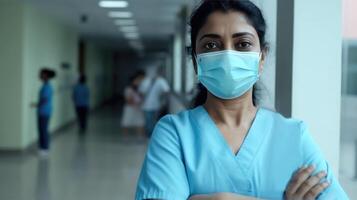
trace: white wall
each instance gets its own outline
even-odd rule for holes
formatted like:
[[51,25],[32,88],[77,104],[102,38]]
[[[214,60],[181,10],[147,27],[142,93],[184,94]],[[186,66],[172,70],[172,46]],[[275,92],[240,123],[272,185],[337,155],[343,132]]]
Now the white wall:
[[344,38],[349,39],[357,39],[357,22],[356,24],[357,15],[356,11],[357,7],[357,1],[355,0],[342,0],[343,6],[343,34]]
[[[0,80],[1,97],[0,106],[0,149],[10,149],[19,150],[24,149],[37,140],[37,122],[36,109],[29,105],[38,101],[38,96],[39,90],[42,84],[39,79],[39,72],[42,67],[48,67],[57,71],[57,77],[51,82],[54,89],[54,94],[53,101],[54,111],[50,123],[50,132],[59,128],[75,119],[73,105],[71,97],[73,84],[77,81],[78,75],[78,43],[79,37],[76,31],[49,16],[40,10],[30,5],[23,3],[15,3],[5,2],[0,4]],[[86,54],[86,60],[88,72],[88,83],[92,92],[91,108],[96,107],[111,96],[111,82],[112,72],[111,53],[102,49],[95,45],[88,42]],[[63,63],[67,63],[71,66],[68,70],[61,67]]]
[[[23,67],[24,65],[23,78],[24,97],[22,103],[24,113],[23,134],[23,139],[22,146],[25,147],[37,140],[37,124],[36,109],[30,107],[31,102],[37,102],[39,89],[42,84],[39,78],[39,72],[42,67],[48,67],[56,71],[57,77],[51,82],[54,89],[54,94],[53,103],[54,111],[50,123],[50,130],[54,130],[73,120],[75,116],[73,110],[71,98],[72,87],[76,77],[77,69],[77,53],[78,35],[75,31],[55,20],[33,7],[25,5],[24,27],[25,27],[23,35],[24,41],[24,47],[23,51],[24,57]],[[69,63],[71,68],[66,70],[60,67],[63,62]]]
[[22,94],[22,76],[21,76],[23,68],[22,63],[22,40],[21,36],[23,31],[22,22],[23,16],[22,9],[23,9],[21,5],[17,3],[4,2],[0,2],[0,70],[0,90],[1,94],[0,99],[0,148],[16,148],[21,146],[21,126],[18,125],[22,123],[23,117],[21,108]]
[[275,94],[276,60],[276,45],[277,23],[277,0],[254,0],[253,2],[261,9],[265,18],[267,26],[266,40],[269,46],[269,50],[268,54],[261,79],[261,83],[262,89],[259,95],[260,95],[261,103],[260,101],[261,106],[269,108],[274,110],[275,104]]
[[85,64],[87,79],[87,83],[90,90],[90,94],[91,98],[90,103],[92,109],[97,107],[104,102],[102,100],[106,100],[111,97],[112,87],[111,83],[113,70],[112,69],[113,65],[111,52],[100,48],[92,43],[87,43],[85,53]]

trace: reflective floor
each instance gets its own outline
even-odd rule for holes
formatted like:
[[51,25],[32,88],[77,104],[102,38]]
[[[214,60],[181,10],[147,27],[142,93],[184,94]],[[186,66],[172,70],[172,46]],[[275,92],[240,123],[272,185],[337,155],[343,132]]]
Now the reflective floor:
[[77,128],[73,127],[60,134],[53,139],[51,152],[47,159],[39,157],[36,152],[21,156],[15,155],[0,156],[0,200],[112,200],[125,200],[134,199],[135,188],[137,179],[146,149],[146,141],[136,137],[124,137],[119,135],[120,129],[119,125],[120,119],[119,112],[112,112],[109,108],[96,114],[90,120],[90,127],[86,136],[79,136],[77,132]]
[[[134,198],[136,183],[144,156],[146,149],[147,141],[138,136],[134,135],[125,136],[120,135],[120,113],[118,108],[109,107],[98,112],[90,118],[90,125],[89,130],[86,135],[82,136],[78,134],[76,125],[63,131],[53,139],[51,152],[48,158],[42,158],[35,152],[27,153],[21,156],[8,154],[0,155],[0,200],[129,200]],[[352,200],[357,198],[357,181],[352,179],[354,162],[355,149],[351,136],[342,139],[341,152],[341,183]]]
[[[342,185],[352,200],[357,200],[357,169],[356,165],[357,161],[357,135],[355,131],[351,131],[349,135],[345,133],[341,138],[340,155],[340,172],[339,177]],[[357,129],[350,129],[353,130],[357,130]]]

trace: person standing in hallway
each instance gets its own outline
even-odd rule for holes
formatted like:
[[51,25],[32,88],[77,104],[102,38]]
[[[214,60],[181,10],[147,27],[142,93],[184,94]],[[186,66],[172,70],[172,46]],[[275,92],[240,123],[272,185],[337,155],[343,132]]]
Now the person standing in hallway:
[[73,90],[73,101],[74,103],[78,121],[81,133],[83,133],[86,131],[87,125],[89,107],[90,97],[90,92],[88,87],[86,84],[86,76],[82,75],[81,75],[78,82],[75,86]]
[[158,72],[151,78],[144,80],[140,87],[140,91],[144,97],[144,101],[142,107],[145,117],[145,131],[148,137],[150,138],[155,125],[157,121],[160,114],[160,111],[163,107],[163,103],[168,102],[168,96],[170,88],[167,82],[163,77],[163,67],[159,67]]
[[39,93],[39,99],[38,103],[33,106],[37,107],[38,129],[38,133],[39,143],[38,141],[41,156],[45,156],[49,154],[48,153],[50,146],[49,124],[53,109],[52,104],[53,93],[53,89],[50,83],[50,80],[54,78],[56,75],[55,71],[51,70],[52,69],[43,68],[40,72],[40,79],[43,83]]
[[130,131],[134,129],[140,136],[144,134],[144,129],[143,131],[144,123],[144,118],[143,113],[140,107],[142,103],[143,100],[138,90],[139,86],[144,78],[145,76],[145,72],[143,71],[138,71],[137,73],[130,78],[130,82],[129,84],[125,89],[124,95],[125,97],[125,104],[123,109],[123,113],[122,117],[121,122],[122,131],[124,136],[127,136],[129,132]]

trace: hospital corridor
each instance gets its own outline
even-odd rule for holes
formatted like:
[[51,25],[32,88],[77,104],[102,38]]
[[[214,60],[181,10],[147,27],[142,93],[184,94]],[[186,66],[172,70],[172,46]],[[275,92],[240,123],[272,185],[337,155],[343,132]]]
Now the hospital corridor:
[[133,199],[136,183],[140,170],[140,166],[144,157],[146,149],[146,142],[134,136],[125,138],[113,130],[119,130],[120,128],[117,118],[112,111],[112,107],[108,106],[97,112],[90,119],[87,135],[81,137],[77,133],[77,128],[74,126],[67,128],[60,132],[54,137],[54,141],[51,148],[51,154],[49,158],[38,158],[36,151],[30,151],[20,156],[6,155],[1,155],[1,199],[31,199],[36,200],[61,199]]
[[280,199],[357,200],[357,27],[356,0],[346,0],[156,0],[0,0],[0,200],[185,200],[223,199],[228,200],[257,199]]

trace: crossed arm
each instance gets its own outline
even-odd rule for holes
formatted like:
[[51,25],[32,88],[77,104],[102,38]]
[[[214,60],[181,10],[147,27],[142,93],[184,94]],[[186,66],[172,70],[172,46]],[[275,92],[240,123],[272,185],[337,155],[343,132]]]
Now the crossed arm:
[[[285,191],[284,199],[289,200],[315,200],[321,192],[322,192],[329,186],[329,182],[320,182],[326,176],[326,172],[323,171],[313,176],[311,176],[314,170],[313,166],[309,167],[303,167],[298,170],[292,177]],[[188,200],[259,200],[256,198],[238,195],[230,193],[216,193],[218,194],[206,195],[197,195],[193,196]]]
[[[323,171],[313,176],[312,175],[314,169],[313,165],[309,167],[303,167],[298,170],[292,177],[285,191],[284,200],[314,200],[329,186],[329,182],[320,182],[326,176],[326,172]],[[203,195],[195,195],[190,197],[189,200],[259,200],[258,198],[245,196],[240,195],[231,193],[215,193],[217,194]]]

